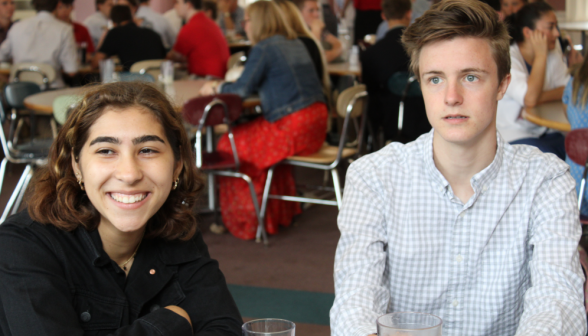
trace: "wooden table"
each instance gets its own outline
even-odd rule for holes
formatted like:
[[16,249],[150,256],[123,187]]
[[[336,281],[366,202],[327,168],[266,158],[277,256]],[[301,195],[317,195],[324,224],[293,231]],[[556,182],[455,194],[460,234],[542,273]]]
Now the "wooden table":
[[[47,91],[32,95],[24,99],[24,105],[29,109],[48,114],[53,114],[53,102],[58,96],[74,94],[83,95],[88,88],[84,87],[77,88],[70,88],[57,90]],[[189,100],[198,96],[200,88],[203,86],[206,80],[201,79],[197,80],[182,80],[174,81],[173,85],[173,89],[175,92],[172,98],[174,104],[178,110],[181,110],[184,104]],[[243,108],[250,108],[261,104],[258,97],[253,97],[243,100]]]
[[560,23],[558,24],[559,28],[568,31],[580,31],[581,33],[581,39],[583,48],[582,53],[582,54],[586,55],[587,50],[588,46],[588,42],[586,39],[586,33],[588,30],[588,21],[584,21],[580,22],[568,22]]
[[327,70],[330,75],[335,75],[342,76],[349,75],[358,77],[361,76],[361,65],[359,64],[356,66],[351,66],[348,62],[344,62],[342,63],[331,63],[327,64]]
[[556,102],[552,102],[541,104],[533,108],[524,108],[522,114],[523,118],[538,125],[565,132],[570,132],[571,127],[564,112],[564,107],[562,102]]

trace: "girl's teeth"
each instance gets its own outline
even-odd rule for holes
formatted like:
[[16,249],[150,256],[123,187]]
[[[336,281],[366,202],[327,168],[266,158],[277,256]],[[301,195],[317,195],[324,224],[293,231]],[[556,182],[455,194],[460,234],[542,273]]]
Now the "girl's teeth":
[[127,195],[119,194],[115,194],[111,193],[110,195],[112,199],[113,199],[118,202],[128,204],[135,203],[143,200],[146,196],[145,194]]

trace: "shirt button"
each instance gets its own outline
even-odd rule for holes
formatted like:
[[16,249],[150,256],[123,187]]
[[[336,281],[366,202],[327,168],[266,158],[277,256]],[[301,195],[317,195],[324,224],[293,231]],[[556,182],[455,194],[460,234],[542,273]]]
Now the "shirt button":
[[488,190],[488,186],[486,185],[484,185],[482,189],[482,192],[486,192]]
[[465,217],[466,213],[465,211],[461,213],[460,212],[459,218],[461,218]]
[[455,307],[459,306],[458,305],[458,301],[457,300],[453,300],[452,305]]
[[81,321],[84,322],[89,322],[91,319],[91,315],[90,313],[86,311],[87,312],[82,312],[80,316]]
[[455,259],[458,263],[461,263],[463,261],[463,257],[459,254],[458,254]]

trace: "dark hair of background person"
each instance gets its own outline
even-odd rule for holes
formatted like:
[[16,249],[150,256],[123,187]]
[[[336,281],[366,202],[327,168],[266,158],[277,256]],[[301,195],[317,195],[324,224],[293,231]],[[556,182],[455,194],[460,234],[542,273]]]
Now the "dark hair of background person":
[[185,1],[190,3],[194,9],[199,10],[203,9],[202,8],[202,0],[185,0]]
[[141,4],[147,3],[151,0],[138,0],[138,3]]
[[536,28],[536,22],[546,13],[553,11],[553,8],[545,2],[539,1],[538,2],[530,3],[523,6],[518,12],[511,15],[504,20],[508,25],[509,34],[512,39],[511,43],[519,43],[524,41],[523,28],[527,27],[533,30]]
[[99,10],[98,6],[103,4],[108,0],[96,0],[95,3],[96,11],[100,11]]
[[37,12],[44,11],[52,12],[56,9],[58,2],[58,0],[32,0],[32,4],[35,9]]
[[153,114],[161,124],[174,154],[175,161],[182,159],[183,167],[180,173],[178,187],[171,191],[166,201],[148,222],[145,234],[145,238],[160,238],[168,240],[189,240],[197,230],[197,223],[192,211],[197,200],[197,196],[204,184],[204,180],[195,167],[195,160],[190,143],[183,126],[181,118],[164,94],[149,84],[136,82],[116,82],[90,88],[85,94],[83,99],[73,111],[58,134],[51,147],[47,165],[38,171],[28,193],[28,210],[32,219],[43,224],[52,225],[62,230],[71,231],[81,226],[90,231],[96,229],[100,221],[100,215],[78,183],[72,165],[72,154],[76,161],[84,145],[88,140],[90,128],[107,109],[123,110],[133,107],[138,107]]
[[426,44],[442,41],[446,41],[458,37],[471,37],[487,39],[497,66],[498,78],[501,82],[510,72],[511,62],[509,49],[509,35],[505,24],[499,20],[497,12],[488,5],[477,0],[443,0],[433,6],[406,29],[402,37],[402,43],[410,58],[410,69],[420,80],[419,65],[419,57],[422,49]]
[[382,7],[382,12],[387,20],[396,19],[402,19],[407,12],[411,10],[411,0],[383,0],[381,5]]
[[130,5],[136,8],[139,6],[138,0],[126,0]]
[[131,12],[131,10],[128,6],[122,5],[114,5],[111,10],[111,19],[113,23],[118,25],[126,21],[132,21],[133,19]]
[[206,0],[202,2],[202,10],[206,12],[206,11],[210,10],[211,12],[211,16],[212,20],[216,20],[217,18],[217,6],[216,2],[212,1],[208,1]]
[[59,3],[60,1],[63,5],[67,5],[69,6],[73,5],[74,0],[58,0]]

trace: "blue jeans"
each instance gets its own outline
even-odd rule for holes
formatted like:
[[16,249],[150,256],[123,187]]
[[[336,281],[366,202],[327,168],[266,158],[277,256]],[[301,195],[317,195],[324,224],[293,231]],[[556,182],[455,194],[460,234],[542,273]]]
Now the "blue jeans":
[[513,145],[518,144],[530,145],[539,148],[542,152],[547,153],[552,153],[558,156],[560,159],[565,160],[565,138],[563,134],[558,132],[552,133],[547,133],[537,138],[526,138],[517,140],[509,143]]

